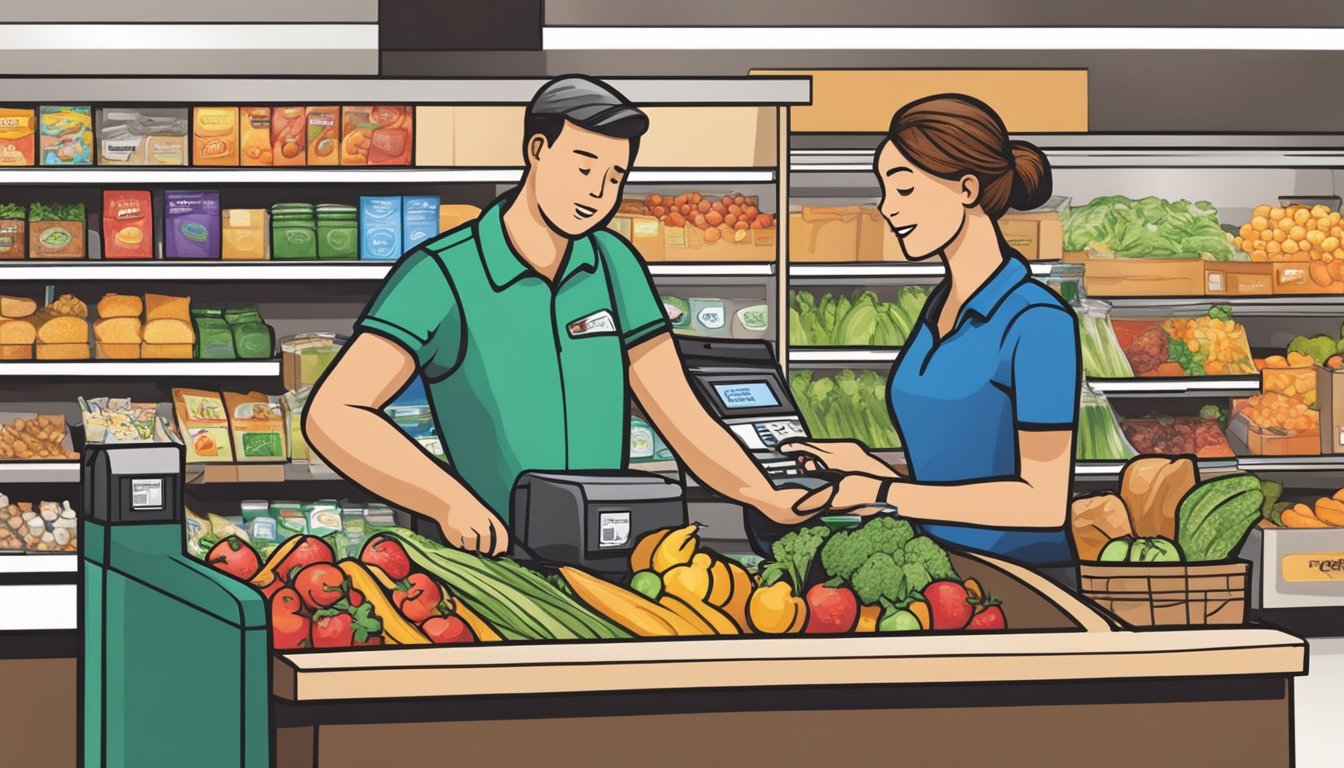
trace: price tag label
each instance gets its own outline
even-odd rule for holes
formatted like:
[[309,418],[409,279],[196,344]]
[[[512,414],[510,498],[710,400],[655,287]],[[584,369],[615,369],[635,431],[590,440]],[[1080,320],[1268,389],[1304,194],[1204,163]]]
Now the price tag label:
[[1281,560],[1280,571],[1285,582],[1294,583],[1344,581],[1344,551],[1286,555]]

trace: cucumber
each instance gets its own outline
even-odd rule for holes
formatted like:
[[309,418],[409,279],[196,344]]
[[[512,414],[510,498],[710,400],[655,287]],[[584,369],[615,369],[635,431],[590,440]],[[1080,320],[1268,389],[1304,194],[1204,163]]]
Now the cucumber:
[[1222,504],[1239,494],[1260,489],[1260,480],[1252,474],[1238,474],[1219,478],[1205,482],[1192,489],[1180,503],[1177,512],[1177,540],[1182,550],[1190,560],[1196,559],[1188,543],[1203,526],[1213,512]]
[[1258,487],[1240,493],[1218,504],[1206,517],[1200,527],[1182,537],[1180,544],[1189,561],[1194,562],[1225,560],[1234,552],[1250,529],[1261,517],[1261,509],[1265,498]]

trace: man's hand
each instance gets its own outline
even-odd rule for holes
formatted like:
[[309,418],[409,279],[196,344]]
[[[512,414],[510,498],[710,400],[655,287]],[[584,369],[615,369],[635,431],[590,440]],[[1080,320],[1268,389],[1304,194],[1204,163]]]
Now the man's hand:
[[473,497],[469,497],[454,503],[446,514],[435,515],[434,519],[438,522],[448,544],[461,549],[494,556],[509,552],[510,542],[508,529],[504,522],[488,508]]
[[800,489],[786,489],[775,490],[767,497],[751,505],[769,519],[774,522],[785,525],[796,525],[806,522],[815,515],[815,511],[810,513],[797,511],[797,505],[807,496],[807,491]]
[[836,483],[818,488],[799,501],[794,508],[798,514],[810,515],[822,512],[852,514],[864,516],[875,514],[885,508],[886,501],[877,498],[884,479],[864,474],[855,473],[845,475]]
[[898,476],[891,466],[877,458],[860,442],[849,440],[807,440],[798,439],[782,442],[777,449],[782,453],[796,457],[804,471],[814,471],[824,468],[846,473],[862,473],[878,477],[894,478]]

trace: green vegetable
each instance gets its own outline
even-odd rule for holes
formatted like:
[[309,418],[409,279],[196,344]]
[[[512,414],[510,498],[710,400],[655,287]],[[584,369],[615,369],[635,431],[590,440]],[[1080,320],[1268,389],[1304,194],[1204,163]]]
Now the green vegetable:
[[1222,428],[1226,428],[1228,417],[1228,413],[1227,409],[1212,404],[1208,404],[1200,408],[1199,415],[1200,420],[1213,421],[1217,421]]
[[917,536],[909,541],[905,546],[906,562],[921,565],[933,580],[955,579],[957,575],[945,550],[932,539],[926,536]]
[[903,609],[895,609],[885,613],[878,623],[877,628],[878,632],[893,632],[918,631],[922,628],[917,618],[912,612]]
[[630,582],[630,588],[651,600],[656,600],[661,596],[663,588],[661,577],[655,572],[646,570],[635,573]]
[[799,408],[803,420],[812,435],[820,439],[856,439],[873,448],[894,448],[900,445],[899,437],[889,415],[886,380],[873,371],[856,372],[847,370],[839,372],[834,378],[814,378],[811,371],[794,371],[789,376],[790,389]]
[[1231,236],[1221,229],[1216,209],[1207,202],[1171,201],[1150,197],[1136,200],[1118,196],[1097,197],[1086,205],[1067,208],[1062,215],[1065,251],[1091,250],[1129,258],[1203,258],[1220,261],[1246,261],[1248,257],[1234,248]]
[[0,219],[17,219],[21,220],[26,218],[26,211],[24,206],[15,204],[0,203]]
[[899,347],[905,343],[918,320],[928,293],[926,288],[919,286],[901,286],[895,302],[882,302],[873,291],[860,289],[847,296],[823,295],[819,301],[811,291],[795,290],[789,293],[790,344],[797,346],[856,346]]
[[1190,562],[1220,561],[1230,556],[1257,520],[1261,518],[1264,499],[1259,478],[1249,474],[1238,474],[1219,478],[1201,483],[1182,500],[1177,511],[1177,540],[1181,550]]
[[865,605],[888,604],[904,599],[909,592],[902,568],[890,554],[878,551],[874,553],[857,568],[849,580],[860,603]]
[[1324,365],[1327,359],[1335,353],[1338,343],[1335,339],[1325,335],[1317,335],[1309,338],[1301,336],[1295,337],[1288,345],[1287,352],[1303,354],[1312,358],[1316,365]]
[[1076,454],[1078,460],[1127,460],[1137,453],[1125,437],[1115,414],[1106,398],[1085,385],[1081,393]]
[[773,583],[783,577],[787,577],[793,586],[795,594],[802,594],[806,587],[807,578],[818,553],[830,535],[830,529],[822,524],[801,528],[797,528],[783,535],[772,544],[772,552],[774,561],[763,576],[763,580]]
[[1175,543],[1163,537],[1137,538],[1130,546],[1128,554],[1128,562],[1135,562],[1150,563],[1157,562],[1180,562],[1182,558],[1179,549]]
[[579,639],[613,639],[630,637],[626,631],[586,608],[539,574],[507,558],[491,558],[440,545],[403,528],[392,527],[382,531],[400,542],[414,563],[446,584],[503,637],[510,640]]
[[1264,499],[1261,509],[1262,517],[1270,518],[1272,512],[1282,495],[1285,487],[1280,482],[1268,480],[1262,480],[1260,484],[1260,489]]
[[1088,301],[1078,316],[1084,372],[1086,376],[1097,378],[1131,378],[1135,373],[1119,344],[1109,318],[1109,306],[1102,302]]
[[1282,516],[1283,512],[1293,506],[1292,502],[1285,502],[1281,501],[1273,505],[1268,514],[1264,516],[1271,521],[1276,526],[1283,527]]
[[1118,538],[1108,542],[1099,554],[1098,560],[1101,562],[1124,562],[1129,559],[1131,548],[1131,541],[1126,538]]
[[903,549],[915,539],[914,532],[909,522],[885,515],[875,517],[856,530],[836,532],[827,540],[821,551],[823,568],[829,577],[848,581],[860,567],[873,555],[880,552],[893,556],[897,553],[902,553],[902,563],[905,558]]
[[30,206],[28,219],[32,222],[63,221],[85,221],[85,206],[81,204],[52,204],[34,203]]

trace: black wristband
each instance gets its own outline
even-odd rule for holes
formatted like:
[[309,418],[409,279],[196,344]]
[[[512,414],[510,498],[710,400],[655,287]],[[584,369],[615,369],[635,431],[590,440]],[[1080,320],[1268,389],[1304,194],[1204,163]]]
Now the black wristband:
[[882,504],[890,504],[889,499],[889,495],[893,484],[893,480],[889,478],[883,478],[880,483],[878,490],[876,501]]

